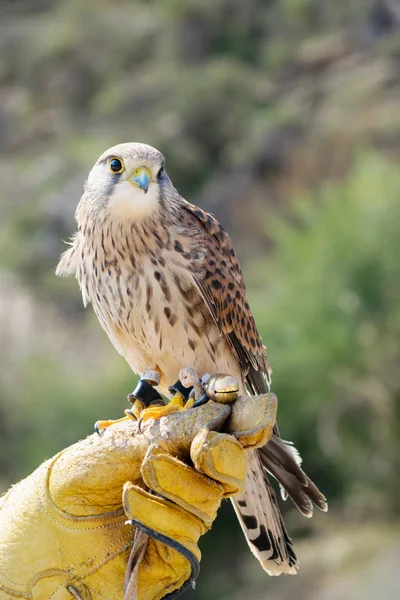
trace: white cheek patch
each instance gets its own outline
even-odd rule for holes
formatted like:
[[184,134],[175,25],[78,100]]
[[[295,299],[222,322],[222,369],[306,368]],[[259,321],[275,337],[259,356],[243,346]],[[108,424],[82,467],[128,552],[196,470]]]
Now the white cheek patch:
[[114,217],[124,220],[128,218],[138,220],[150,215],[154,211],[158,204],[159,194],[158,183],[151,183],[147,193],[135,185],[127,181],[119,181],[114,187],[108,203],[108,212]]

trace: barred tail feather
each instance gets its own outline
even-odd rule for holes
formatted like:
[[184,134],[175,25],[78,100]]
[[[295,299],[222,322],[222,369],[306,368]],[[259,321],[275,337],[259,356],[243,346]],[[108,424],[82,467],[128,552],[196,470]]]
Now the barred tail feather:
[[262,448],[258,450],[262,465],[280,484],[283,499],[289,496],[301,513],[307,517],[311,517],[313,512],[314,505],[322,511],[326,512],[328,508],[327,502],[325,497],[301,468],[301,458],[294,446],[278,437],[273,435],[268,443]]
[[248,462],[246,485],[244,493],[236,496],[231,500],[250,548],[265,570],[271,575],[280,575],[281,573],[296,574],[299,567],[292,542],[286,531],[284,523],[278,507],[276,497],[258,455],[257,451],[251,451],[247,454]]
[[[312,516],[314,505],[322,511],[327,512],[328,506],[326,498],[301,468],[302,460],[299,453],[292,443],[285,441],[280,438],[278,427],[275,423],[274,433],[268,443],[258,451],[264,469],[276,479],[280,486],[281,495],[284,501],[289,496],[301,513],[308,518]],[[269,390],[271,375],[270,371],[264,374],[250,366],[246,376],[247,382],[254,394],[261,394]]]

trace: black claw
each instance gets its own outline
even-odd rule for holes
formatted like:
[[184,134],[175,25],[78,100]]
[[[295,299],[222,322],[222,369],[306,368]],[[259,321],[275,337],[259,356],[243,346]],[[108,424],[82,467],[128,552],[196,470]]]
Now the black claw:
[[194,408],[196,406],[201,406],[209,401],[210,398],[208,397],[206,393],[204,393],[201,398],[200,398],[194,403],[192,408]]
[[127,417],[134,419],[132,420],[137,420],[136,416],[134,414],[130,409],[126,409],[124,412],[126,416],[129,416]]
[[156,400],[162,400],[161,396],[155,388],[146,380],[140,379],[135,389],[132,393],[128,395],[129,402],[133,404],[136,399],[140,401],[147,407]]
[[193,407],[197,407],[202,405],[208,402],[209,400],[209,398],[206,393],[203,393],[203,394],[199,400],[195,401],[195,404],[194,402]]
[[187,401],[193,388],[194,387],[185,388],[182,384],[180,380],[178,380],[175,384],[171,385],[168,389],[171,394],[176,394],[174,393],[179,392],[184,397],[185,401]]

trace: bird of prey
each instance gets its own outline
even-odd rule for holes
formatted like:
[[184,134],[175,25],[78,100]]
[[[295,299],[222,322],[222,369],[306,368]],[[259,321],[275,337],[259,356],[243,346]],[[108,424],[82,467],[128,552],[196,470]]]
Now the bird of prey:
[[[214,217],[182,198],[167,175],[164,156],[156,149],[143,143],[125,143],[110,148],[97,161],[90,173],[76,211],[77,230],[72,239],[70,248],[62,255],[57,270],[59,276],[75,275],[79,283],[85,305],[91,302],[98,319],[115,347],[137,374],[153,369],[160,374],[159,390],[168,397],[168,385],[177,380],[180,369],[192,365],[200,376],[207,373],[229,373],[238,379],[241,394],[260,394],[269,391],[271,369],[247,300],[244,280],[230,237]],[[311,517],[314,504],[323,511],[327,510],[326,499],[302,469],[299,454],[291,444],[281,440],[277,426],[271,439],[262,449],[249,452],[245,492],[233,499],[234,508],[251,549],[265,570],[272,575],[297,572],[298,562],[281,516],[275,495],[268,478],[271,474],[279,483],[283,499],[289,496],[304,516]]]

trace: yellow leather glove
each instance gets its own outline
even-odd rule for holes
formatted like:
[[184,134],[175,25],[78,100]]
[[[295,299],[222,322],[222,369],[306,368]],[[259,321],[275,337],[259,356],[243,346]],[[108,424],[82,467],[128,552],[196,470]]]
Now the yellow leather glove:
[[[30,600],[115,599],[159,600],[169,594],[171,598],[197,576],[200,553],[197,540],[211,525],[222,499],[242,489],[245,476],[245,456],[242,447],[247,435],[250,446],[261,445],[271,434],[275,420],[276,400],[272,394],[237,402],[233,407],[210,402],[202,407],[170,415],[157,421],[149,420],[140,431],[137,422],[127,421],[107,428],[102,437],[94,435],[68,448],[43,464],[30,476],[13,487],[0,501],[0,599],[26,598]],[[224,428],[230,429],[236,423],[241,443],[234,436],[216,432]],[[189,456],[195,468],[188,466]]]

